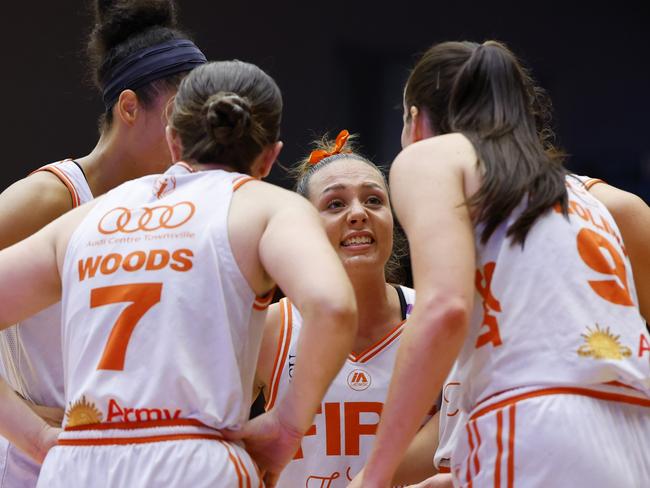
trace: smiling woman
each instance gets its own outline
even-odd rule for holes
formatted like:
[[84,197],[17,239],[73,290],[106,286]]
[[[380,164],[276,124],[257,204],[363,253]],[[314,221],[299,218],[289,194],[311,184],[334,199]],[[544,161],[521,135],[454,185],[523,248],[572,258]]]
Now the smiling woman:
[[[293,170],[296,181],[296,191],[309,200],[317,209],[330,242],[338,254],[353,285],[359,311],[359,325],[353,350],[327,392],[313,426],[308,432],[296,457],[281,475],[278,487],[303,486],[311,481],[333,487],[346,486],[362,467],[372,446],[376,429],[386,396],[398,346],[415,298],[412,289],[390,283],[394,223],[386,180],[381,169],[354,149],[348,131],[341,131],[334,142],[324,138],[316,143],[316,149]],[[285,395],[295,370],[300,369],[306,360],[295,354],[302,328],[301,304],[284,299],[270,308],[257,373],[257,385],[264,393],[269,409]],[[429,461],[428,472],[419,473],[419,480],[431,474],[434,466]],[[435,443],[437,435],[429,438]]]

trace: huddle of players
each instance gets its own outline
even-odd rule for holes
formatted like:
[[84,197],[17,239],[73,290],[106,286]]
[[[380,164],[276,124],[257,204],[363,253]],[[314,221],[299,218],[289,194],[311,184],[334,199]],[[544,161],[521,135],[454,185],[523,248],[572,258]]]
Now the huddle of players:
[[[648,207],[634,197],[594,180],[569,175],[548,138],[545,100],[513,55],[501,43],[440,43],[428,50],[414,68],[405,88],[403,147],[391,170],[391,198],[409,241],[416,291],[389,283],[393,246],[393,221],[387,181],[379,167],[356,152],[345,130],[333,141],[324,141],[295,169],[297,195],[261,182],[280,152],[281,94],[273,80],[256,66],[240,62],[207,63],[200,50],[176,29],[172,3],[166,2],[99,2],[91,46],[106,110],[97,147],[86,157],[49,164],[2,194],[3,248],[34,235],[0,254],[0,297],[9,305],[0,315],[2,334],[3,377],[0,428],[5,437],[2,486],[35,486],[43,458],[39,486],[129,485],[250,486],[263,483],[285,486],[385,486],[423,481],[421,486],[512,486],[517,479],[529,486],[637,486],[650,477],[650,462],[629,453],[631,444],[640,454],[649,446],[650,341],[640,313],[648,317],[647,264],[641,220],[648,221]],[[252,396],[263,390],[268,413],[245,423]],[[551,432],[539,423],[549,416],[572,427]],[[11,209],[28,207],[31,217],[19,223]],[[288,297],[270,306],[276,284]],[[176,93],[168,122],[160,116]],[[65,217],[33,234],[65,212]],[[541,450],[553,456],[540,461]]]

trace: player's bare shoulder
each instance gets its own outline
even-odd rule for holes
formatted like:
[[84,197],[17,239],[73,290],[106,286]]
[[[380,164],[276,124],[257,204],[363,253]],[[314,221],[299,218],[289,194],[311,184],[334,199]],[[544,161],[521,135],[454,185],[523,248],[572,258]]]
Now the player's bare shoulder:
[[295,193],[273,184],[258,180],[253,180],[240,187],[234,194],[231,206],[230,217],[231,222],[238,218],[245,218],[250,226],[254,222],[264,227],[270,219],[279,214],[295,213],[315,215],[316,211],[306,199]]
[[474,147],[467,137],[459,133],[450,133],[425,139],[409,145],[401,151],[395,160],[391,168],[391,179],[394,175],[405,174],[417,175],[419,173],[425,174],[430,171],[437,169],[442,165],[449,170],[462,172],[465,178],[471,178],[477,171],[478,156]]
[[0,194],[0,227],[2,231],[0,241],[0,248],[6,247],[27,237],[72,208],[72,202],[69,190],[55,175],[48,172],[41,171],[33,174],[14,183]]

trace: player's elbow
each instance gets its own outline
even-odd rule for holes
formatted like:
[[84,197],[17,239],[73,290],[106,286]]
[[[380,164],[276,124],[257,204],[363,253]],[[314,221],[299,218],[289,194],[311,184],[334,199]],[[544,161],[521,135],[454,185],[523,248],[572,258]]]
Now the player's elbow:
[[418,297],[415,305],[419,308],[420,321],[427,332],[426,337],[431,337],[431,340],[438,341],[448,341],[463,340],[467,333],[472,306],[472,299],[465,296],[461,293],[449,292],[438,292],[422,298]]
[[317,319],[319,324],[319,328],[328,328],[327,333],[349,336],[351,341],[356,334],[357,324],[357,308],[354,294],[342,294],[316,297],[308,303],[307,302],[301,311],[305,317],[309,316]]

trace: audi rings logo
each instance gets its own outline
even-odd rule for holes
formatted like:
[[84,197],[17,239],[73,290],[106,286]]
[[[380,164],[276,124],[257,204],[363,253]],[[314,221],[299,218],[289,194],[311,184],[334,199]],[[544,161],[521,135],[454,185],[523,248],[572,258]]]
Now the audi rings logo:
[[116,207],[105,214],[98,223],[98,229],[100,233],[108,235],[119,232],[126,233],[133,233],[139,231],[154,231],[164,229],[174,229],[180,227],[191,219],[195,212],[195,205],[188,201],[184,201],[171,205],[162,205],[151,207],[144,207],[136,209],[129,209],[125,207]]

